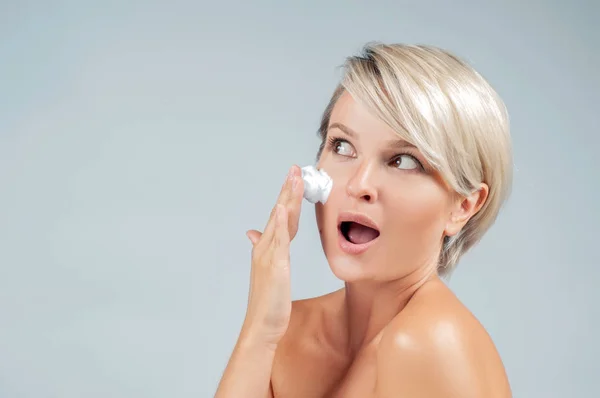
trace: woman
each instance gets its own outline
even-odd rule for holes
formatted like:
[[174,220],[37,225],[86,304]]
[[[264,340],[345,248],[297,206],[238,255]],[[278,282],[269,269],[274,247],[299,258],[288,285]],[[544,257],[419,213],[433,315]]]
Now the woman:
[[511,150],[507,113],[501,99],[481,76],[460,59],[443,50],[426,46],[369,44],[361,56],[350,57],[345,64],[345,74],[324,113],[319,133],[322,139],[317,165],[333,178],[333,188],[326,204],[316,204],[317,222],[324,252],[333,273],[346,283],[344,289],[316,298],[290,302],[289,246],[296,233],[304,188],[298,166],[292,166],[263,234],[255,230],[247,232],[253,245],[250,295],[245,322],[217,392],[216,397],[342,397],[346,398],[437,397],[511,397],[511,392],[501,359],[484,328],[440,279],[451,272],[462,255],[478,241],[491,226],[508,194],[512,179]]

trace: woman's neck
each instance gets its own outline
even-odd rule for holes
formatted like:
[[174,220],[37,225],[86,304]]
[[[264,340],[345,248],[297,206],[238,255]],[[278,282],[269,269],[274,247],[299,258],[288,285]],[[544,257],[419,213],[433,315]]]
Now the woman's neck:
[[378,335],[406,305],[416,291],[428,281],[438,278],[437,273],[427,269],[421,268],[399,279],[388,282],[360,282],[346,283],[344,296],[345,316],[347,331],[347,347],[351,356],[355,355]]

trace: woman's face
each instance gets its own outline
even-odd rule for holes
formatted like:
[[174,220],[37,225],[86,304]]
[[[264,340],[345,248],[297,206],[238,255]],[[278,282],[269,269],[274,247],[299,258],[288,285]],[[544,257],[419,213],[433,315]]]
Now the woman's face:
[[[324,169],[333,179],[333,187],[326,205],[318,204],[316,208],[317,222],[324,251],[332,270],[337,277],[348,282],[362,280],[391,281],[423,267],[435,268],[444,235],[456,232],[456,211],[461,209],[461,203],[425,161],[424,157],[416,148],[401,140],[393,130],[370,113],[345,92],[336,103],[331,116],[325,146],[317,166]],[[360,217],[367,217],[376,229],[369,229],[363,225],[370,222]]]

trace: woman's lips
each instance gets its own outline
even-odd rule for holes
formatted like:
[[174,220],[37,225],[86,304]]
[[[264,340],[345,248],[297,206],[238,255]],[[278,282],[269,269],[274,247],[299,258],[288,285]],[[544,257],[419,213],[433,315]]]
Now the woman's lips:
[[339,228],[342,222],[355,222],[364,225],[373,229],[379,232],[379,227],[372,219],[365,215],[360,213],[348,212],[341,212],[338,217],[337,223]]
[[380,235],[368,242],[359,244],[350,242],[345,236],[341,227],[343,222],[354,222],[371,228],[379,232],[379,228],[375,222],[370,218],[363,214],[351,212],[341,212],[338,217],[337,224],[339,246],[343,252],[353,255],[357,255],[363,253],[376,243]]
[[339,246],[343,252],[348,253],[346,254],[356,255],[364,253],[367,250],[376,242],[378,241],[379,237],[376,238],[366,243],[358,244],[353,243],[347,240],[342,232],[340,227],[338,227],[338,236]]

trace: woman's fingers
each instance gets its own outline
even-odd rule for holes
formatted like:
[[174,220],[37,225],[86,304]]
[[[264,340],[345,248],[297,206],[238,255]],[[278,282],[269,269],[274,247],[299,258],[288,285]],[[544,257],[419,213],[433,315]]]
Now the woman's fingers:
[[288,224],[289,236],[290,240],[293,240],[298,230],[299,223],[299,219],[300,215],[304,189],[304,183],[301,176],[297,175],[294,180],[292,186],[292,191],[288,199],[287,209],[288,215]]
[[[292,187],[292,183],[296,173],[296,166],[292,166],[289,171],[283,184],[277,200],[271,211],[267,224],[267,225],[275,218],[276,204],[284,204],[287,202],[291,192]],[[266,231],[267,226],[264,230]]]
[[272,242],[275,236],[277,228],[276,213],[279,205],[285,207],[286,216],[286,220],[285,224],[288,231],[288,237],[290,241],[293,240],[298,230],[299,219],[303,195],[304,184],[298,167],[295,164],[290,170],[283,185],[276,203],[272,210],[264,232],[253,230],[246,231],[246,234],[254,247],[260,242],[266,242],[265,244]]
[[257,244],[260,239],[262,235],[262,233],[256,230],[250,230],[246,232],[247,237],[248,237],[254,247]]
[[276,209],[277,205],[287,206],[292,193],[293,182],[296,177],[297,179],[298,170],[297,166],[293,166],[290,170],[287,177],[275,206],[274,206],[270,216],[269,220],[261,238],[260,241],[270,242],[273,238],[275,232],[276,226],[275,218],[276,220]]
[[288,225],[288,211],[286,207],[280,204],[276,204],[276,229],[273,241],[273,252],[272,267],[283,269],[289,268],[290,254],[289,248],[290,244],[290,239]]

